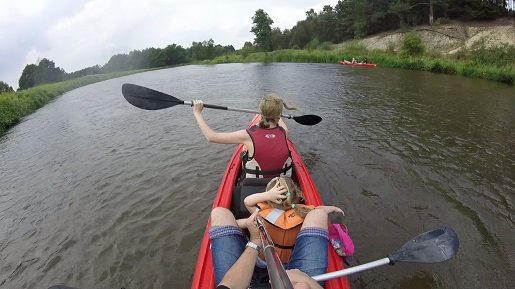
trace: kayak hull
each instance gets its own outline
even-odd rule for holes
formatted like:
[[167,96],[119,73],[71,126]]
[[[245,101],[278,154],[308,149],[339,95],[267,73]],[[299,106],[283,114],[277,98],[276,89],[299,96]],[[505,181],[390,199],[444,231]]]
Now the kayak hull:
[[[210,219],[208,221],[202,241],[193,278],[191,289],[215,289],[213,268],[208,230],[210,225]],[[243,145],[239,144],[237,147],[227,167],[213,204],[213,208],[218,207],[223,207],[231,209],[231,203],[233,199],[233,192],[241,171],[241,162],[239,158],[240,153],[243,149]],[[288,146],[291,152],[295,175],[291,178],[295,180],[305,196],[306,204],[318,206],[322,205],[322,201],[314,183],[307,169],[298,152],[291,141],[288,139]],[[327,273],[344,269],[343,259],[337,255],[329,242],[328,251],[329,259]],[[326,281],[325,289],[351,289],[347,276]],[[251,123],[253,125],[259,121],[259,115],[256,115]]]
[[338,61],[339,64],[349,66],[359,66],[372,67],[376,67],[377,65],[378,64],[368,63],[349,63],[341,61]]

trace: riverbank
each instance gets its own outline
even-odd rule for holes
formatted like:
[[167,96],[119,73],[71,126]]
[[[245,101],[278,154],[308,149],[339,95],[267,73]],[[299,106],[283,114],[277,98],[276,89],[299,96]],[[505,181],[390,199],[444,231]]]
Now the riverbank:
[[[250,54],[246,57],[239,55],[222,56],[210,61],[204,61],[203,64],[210,64],[248,62],[290,62],[313,63],[337,63],[337,61],[354,57],[359,60],[367,58],[369,63],[376,63],[378,66],[417,70],[459,75],[476,78],[480,78],[497,81],[510,85],[515,84],[515,64],[502,66],[496,65],[489,65],[483,64],[473,59],[462,60],[450,58],[439,54],[429,54],[417,57],[411,56],[406,57],[394,51],[369,50],[359,42],[355,42],[344,49],[320,50],[283,50],[266,53],[254,53]],[[494,51],[485,53],[489,58],[494,57],[498,53]],[[515,47],[511,47],[512,52],[515,56]]]
[[0,137],[4,135],[7,130],[21,121],[25,116],[29,115],[49,102],[56,97],[74,89],[94,83],[114,78],[136,73],[141,71],[128,71],[126,72],[120,72],[98,75],[91,75],[63,82],[47,84],[16,92],[0,94]]
[[[356,58],[359,62],[366,58],[371,63],[375,63],[379,66],[426,71],[437,73],[453,74],[496,81],[511,85],[515,85],[515,18],[501,18],[493,21],[471,22],[455,22],[430,26],[421,26],[382,33],[359,40],[354,40],[334,45],[318,44],[317,49],[303,50],[282,50],[266,53],[236,54],[219,57],[211,61],[201,62],[210,64],[239,62],[310,62],[333,63],[345,59]],[[408,35],[416,38],[419,42],[416,47],[420,53],[405,53],[413,47],[413,43],[405,43]]]

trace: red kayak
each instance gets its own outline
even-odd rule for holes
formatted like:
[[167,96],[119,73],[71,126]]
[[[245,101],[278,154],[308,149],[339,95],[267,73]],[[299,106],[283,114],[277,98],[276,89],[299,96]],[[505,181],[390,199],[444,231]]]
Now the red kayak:
[[355,63],[339,61],[337,62],[342,65],[355,66],[361,66],[374,67],[378,66],[376,64],[368,63]]
[[[229,208],[237,218],[247,217],[248,213],[243,203],[244,198],[251,194],[265,191],[266,184],[263,179],[248,179],[240,180],[241,170],[241,162],[239,158],[240,153],[243,149],[243,145],[238,145],[228,165],[214,201],[213,208],[218,207],[222,207]],[[208,231],[210,220],[209,220],[204,234],[193,278],[191,289],[215,289],[215,284],[209,236]],[[294,174],[292,178],[300,188],[305,196],[306,204],[318,206],[322,205],[322,201],[308,171],[299,154],[289,139],[288,144],[292,156],[294,168]],[[327,273],[344,269],[343,259],[337,255],[330,243],[328,245],[329,259]],[[350,289],[349,281],[347,277],[341,277],[326,281],[325,289]],[[251,123],[252,126],[259,121],[260,116],[256,115]]]

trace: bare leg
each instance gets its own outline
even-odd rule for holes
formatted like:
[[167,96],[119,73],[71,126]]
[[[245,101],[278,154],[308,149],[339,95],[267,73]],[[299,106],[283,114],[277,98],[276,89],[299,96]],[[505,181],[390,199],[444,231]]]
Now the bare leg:
[[327,230],[328,228],[328,216],[326,212],[324,210],[320,209],[314,209],[306,215],[305,219],[302,226],[302,230],[304,228],[312,227],[321,228]]
[[211,226],[231,226],[238,227],[238,225],[236,221],[234,216],[231,211],[225,208],[221,207],[217,207],[212,210],[211,215]]

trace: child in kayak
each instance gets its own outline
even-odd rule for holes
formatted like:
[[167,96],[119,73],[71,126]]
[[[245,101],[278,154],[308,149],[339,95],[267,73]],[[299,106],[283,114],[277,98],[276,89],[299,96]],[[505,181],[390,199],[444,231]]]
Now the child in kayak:
[[282,262],[287,263],[292,253],[299,232],[306,216],[315,210],[319,210],[323,211],[325,216],[330,213],[337,212],[344,215],[344,213],[340,208],[333,206],[321,206],[315,207],[302,204],[304,200],[302,193],[295,185],[290,177],[276,177],[269,182],[265,192],[251,195],[245,198],[244,202],[249,212],[253,212],[259,208],[259,214],[266,220],[265,225],[272,239],[275,244],[276,250]]
[[209,127],[202,116],[203,104],[202,100],[193,100],[193,113],[198,124],[204,135],[209,142],[224,144],[244,144],[245,148],[244,153],[241,157],[243,164],[243,168],[247,178],[254,178],[273,177],[283,175],[291,175],[291,158],[287,143],[288,135],[288,129],[281,117],[283,108],[290,110],[299,110],[295,107],[291,107],[282,99],[273,95],[267,95],[262,98],[259,107],[259,112],[261,115],[261,120],[257,125],[244,130],[227,133],[222,133],[216,132]]

